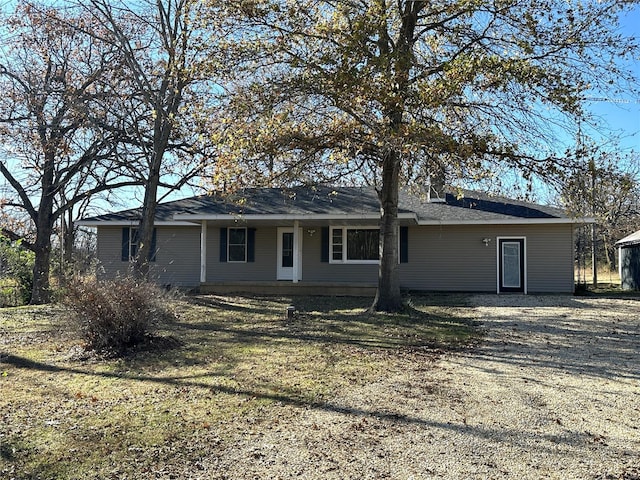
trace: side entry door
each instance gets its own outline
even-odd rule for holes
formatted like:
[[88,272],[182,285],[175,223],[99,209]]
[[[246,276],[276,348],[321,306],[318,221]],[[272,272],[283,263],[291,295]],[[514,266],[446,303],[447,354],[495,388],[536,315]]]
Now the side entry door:
[[498,271],[499,277],[499,293],[515,292],[526,293],[525,260],[525,240],[522,238],[502,238],[498,240],[499,253],[499,267]]

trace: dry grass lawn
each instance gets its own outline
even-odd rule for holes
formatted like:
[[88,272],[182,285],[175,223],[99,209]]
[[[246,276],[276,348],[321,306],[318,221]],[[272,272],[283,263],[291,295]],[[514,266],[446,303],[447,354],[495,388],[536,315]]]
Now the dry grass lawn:
[[[163,326],[153,343],[123,359],[101,359],[84,354],[71,330],[67,311],[55,306],[0,309],[0,478],[30,479],[153,478],[216,478],[224,473],[211,463],[241,436],[246,438],[266,427],[265,423],[282,420],[281,428],[301,410],[323,409],[337,394],[370,384],[392,369],[400,358],[423,365],[427,370],[444,349],[458,349],[472,343],[479,334],[464,316],[462,296],[418,297],[407,314],[371,316],[363,313],[370,300],[353,298],[256,298],[201,296],[184,298],[176,303],[178,322]],[[285,307],[292,301],[300,310],[294,320],[284,320]],[[255,460],[250,452],[245,460]]]
[[[0,310],[0,478],[15,479],[417,479],[513,479],[640,480],[640,299],[636,293],[609,299],[600,292],[583,297],[500,295],[438,295],[415,297],[404,315],[365,315],[369,300],[350,298],[298,298],[192,297],[176,302],[178,321],[163,328],[153,343],[121,360],[85,356],[68,330],[67,314],[58,307],[29,307]],[[284,320],[285,307],[293,301],[301,312],[292,320]]]

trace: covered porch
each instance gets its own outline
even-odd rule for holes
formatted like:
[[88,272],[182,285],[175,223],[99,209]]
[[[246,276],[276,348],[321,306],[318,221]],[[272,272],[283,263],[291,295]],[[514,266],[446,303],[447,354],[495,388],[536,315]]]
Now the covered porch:
[[[190,223],[199,224],[199,291],[227,293],[240,291],[250,293],[306,295],[311,294],[334,295],[374,295],[377,287],[377,260],[347,258],[347,246],[360,237],[349,233],[378,230],[379,214],[352,216],[316,215],[299,218],[278,218],[249,216],[239,217],[218,216],[214,218],[189,218]],[[240,255],[235,260],[231,260],[231,248],[237,244],[240,248]],[[398,219],[401,226],[415,223],[414,217]],[[238,243],[231,238],[231,233],[239,231],[241,239]],[[336,245],[344,249],[340,257],[336,257]],[[365,241],[373,236],[360,235]],[[355,248],[356,254],[361,249]]]

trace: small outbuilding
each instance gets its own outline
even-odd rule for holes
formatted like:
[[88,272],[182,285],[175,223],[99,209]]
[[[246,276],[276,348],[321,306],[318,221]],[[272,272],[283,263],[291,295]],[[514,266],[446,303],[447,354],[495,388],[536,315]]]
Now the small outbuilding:
[[638,231],[616,242],[619,253],[619,271],[622,289],[627,290],[640,290],[640,231]]

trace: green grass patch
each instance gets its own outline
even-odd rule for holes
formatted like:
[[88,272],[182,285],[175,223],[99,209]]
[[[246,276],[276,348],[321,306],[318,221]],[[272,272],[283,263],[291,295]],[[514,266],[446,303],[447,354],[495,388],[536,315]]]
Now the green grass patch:
[[[0,309],[0,431],[0,477],[85,479],[98,478],[147,478],[176,466],[194,463],[250,421],[259,430],[261,419],[268,418],[284,408],[320,408],[342,390],[376,380],[397,366],[398,358],[427,362],[444,349],[456,349],[473,343],[479,334],[468,318],[463,296],[414,296],[403,313],[393,314],[366,314],[370,299],[317,297],[299,298],[264,298],[205,296],[190,297],[176,302],[177,320],[163,325],[153,341],[116,360],[84,355],[70,328],[67,310],[53,306]],[[297,313],[293,319],[284,318],[287,305],[296,305]]]
[[9,307],[13,307],[21,304],[23,299],[22,299],[18,282],[14,279],[9,277],[0,277],[0,308]]

